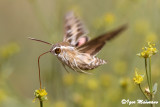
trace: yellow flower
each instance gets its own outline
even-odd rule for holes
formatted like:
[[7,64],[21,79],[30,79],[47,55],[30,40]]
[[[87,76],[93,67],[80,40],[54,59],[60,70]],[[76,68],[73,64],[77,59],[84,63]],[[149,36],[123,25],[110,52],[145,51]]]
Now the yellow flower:
[[95,107],[96,105],[94,100],[92,99],[86,99],[85,101],[84,99],[83,106],[84,107]]
[[157,49],[153,47],[156,45],[154,44],[153,44],[150,42],[148,42],[148,46],[149,46],[148,50],[152,52],[153,55],[157,53]]
[[130,79],[125,77],[126,78],[121,78],[120,81],[120,86],[125,89],[127,89],[129,84],[130,84],[129,81],[130,83]]
[[72,97],[74,102],[78,104],[81,104],[83,100],[83,98],[82,94],[78,93],[74,93]]
[[0,103],[5,101],[6,99],[7,101],[7,97],[8,97],[5,91],[1,89],[0,90]]
[[135,77],[133,79],[136,84],[140,84],[143,80],[143,76],[138,74],[136,70],[135,73]]
[[54,107],[66,107],[66,103],[63,101],[57,101],[54,105]]
[[74,78],[72,74],[68,74],[63,77],[63,82],[67,85],[72,85],[74,82]]
[[4,58],[7,58],[15,54],[16,53],[18,53],[20,49],[19,45],[16,43],[11,43],[9,44],[5,45],[7,46],[0,47],[0,56]]
[[146,50],[140,53],[141,58],[142,57],[147,58],[151,56],[151,55],[150,51]]
[[87,82],[87,87],[91,90],[96,90],[98,88],[98,84],[96,79],[89,79]]
[[[115,18],[114,14],[110,13],[108,13],[104,15],[99,17],[94,21],[94,25],[93,26],[97,29],[105,28],[109,25],[110,25],[114,24],[115,20]],[[108,29],[108,28],[107,27],[107,29]]]
[[112,79],[112,75],[106,74],[102,74],[100,77],[100,82],[103,87],[107,87],[110,86],[113,78]]
[[148,47],[146,47],[142,48],[143,51],[142,52],[137,54],[139,56],[144,58],[148,58],[152,56],[153,55],[154,55],[159,51],[155,48],[155,44],[153,44],[150,42],[148,42]]
[[115,16],[111,13],[107,13],[105,16],[105,22],[108,24],[113,24],[115,20]]
[[35,99],[33,101],[34,103],[37,97],[40,101],[44,101],[48,100],[47,97],[47,93],[45,89],[38,89],[40,90],[35,90],[34,95],[35,95]]

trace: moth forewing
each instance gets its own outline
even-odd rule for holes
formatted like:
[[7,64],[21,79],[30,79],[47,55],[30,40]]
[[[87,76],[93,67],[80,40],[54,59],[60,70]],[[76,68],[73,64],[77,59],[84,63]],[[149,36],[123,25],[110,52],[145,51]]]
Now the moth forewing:
[[88,32],[88,31],[81,20],[76,17],[73,12],[68,12],[65,17],[65,28],[64,26],[65,32],[63,41],[65,42],[69,42],[71,45],[76,46],[80,46],[78,45],[79,39],[80,41],[82,37],[83,39],[85,36],[86,40],[83,44],[87,42],[88,38],[87,36]]
[[108,33],[103,34],[99,36],[94,39],[93,39],[81,46],[77,48],[80,52],[85,53],[87,53],[91,55],[95,55],[102,49],[106,42],[106,41],[110,40],[119,34],[127,28],[127,25],[124,25],[120,27],[119,28]]

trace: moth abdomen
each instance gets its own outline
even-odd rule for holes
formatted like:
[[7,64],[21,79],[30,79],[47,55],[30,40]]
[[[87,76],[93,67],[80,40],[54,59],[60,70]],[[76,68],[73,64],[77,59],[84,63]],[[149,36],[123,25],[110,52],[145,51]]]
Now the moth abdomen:
[[83,70],[91,70],[95,68],[96,68],[101,65],[106,64],[106,61],[98,58],[96,57],[94,57],[92,61],[89,63],[87,63],[79,64],[79,68]]
[[94,61],[94,63],[93,61],[91,65],[94,67],[92,68],[95,68],[101,65],[106,64],[106,61],[98,58],[96,57]]

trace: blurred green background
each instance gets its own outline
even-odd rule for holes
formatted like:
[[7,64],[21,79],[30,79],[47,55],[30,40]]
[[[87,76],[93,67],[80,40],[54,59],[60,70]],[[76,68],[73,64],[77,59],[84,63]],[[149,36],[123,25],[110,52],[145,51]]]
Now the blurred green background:
[[[145,74],[144,69],[144,60],[135,55],[140,52],[142,47],[144,47],[148,40],[155,43],[158,50],[160,46],[159,42],[160,28],[160,0],[81,0],[0,0],[0,107],[39,107],[38,99],[35,103],[31,103],[34,98],[34,90],[39,88],[37,58],[42,53],[52,48],[45,44],[32,41],[27,39],[27,37],[32,37],[54,43],[62,41],[64,31],[63,27],[64,23],[64,17],[65,13],[71,10],[75,12],[84,22],[90,32],[89,35],[92,38],[126,23],[128,24],[128,29],[115,39],[107,43],[98,55],[98,57],[107,60],[108,64],[100,66],[92,71],[94,75],[80,74],[73,71],[69,74],[68,74],[55,56],[51,54],[47,54],[41,58],[40,64],[41,62],[42,87],[46,89],[48,93],[48,101],[44,102],[44,107],[110,107],[114,106],[116,107],[129,106],[127,105],[121,105],[121,99],[128,99],[134,101],[138,99],[145,99],[137,85],[133,83],[134,72],[135,68],[139,69],[141,74]],[[152,68],[153,82],[160,83],[160,58],[159,53],[152,57]],[[159,85],[158,90],[154,100],[160,101],[160,96]],[[146,86],[146,76],[142,84],[143,90]],[[131,105],[137,107],[143,106],[145,105]],[[157,107],[160,106],[158,103]]]

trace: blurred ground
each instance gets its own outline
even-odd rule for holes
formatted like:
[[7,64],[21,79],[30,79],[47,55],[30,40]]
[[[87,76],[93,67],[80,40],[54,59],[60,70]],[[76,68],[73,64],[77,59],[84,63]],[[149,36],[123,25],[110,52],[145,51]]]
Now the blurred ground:
[[[44,103],[44,107],[102,107],[113,106],[120,107],[129,105],[122,105],[121,101],[123,98],[132,100],[145,99],[138,88],[133,82],[134,70],[138,67],[144,75],[144,60],[136,55],[147,42],[147,41],[151,41],[155,43],[158,50],[160,50],[159,38],[160,30],[159,22],[160,14],[160,0],[102,0],[99,1],[95,0],[67,0],[69,1],[60,0],[0,0],[0,75],[0,107],[24,107],[39,107],[39,102],[32,103],[34,96],[33,94],[34,90],[39,88],[37,63],[37,59],[40,54],[52,48],[44,44],[28,40],[27,37],[33,37],[53,43],[58,41],[62,41],[63,35],[63,30],[64,16],[67,11],[73,10],[84,22],[90,32],[89,36],[92,38],[126,23],[129,25],[127,30],[113,40],[107,43],[98,56],[103,59],[108,60],[108,64],[100,67],[92,71],[95,75],[78,74],[72,71],[68,74],[54,55],[47,54],[41,58],[41,63],[42,81],[43,87],[45,87],[48,93],[48,98],[49,100]],[[159,85],[160,79],[159,53],[152,57],[152,66],[153,82],[157,82]],[[158,90],[155,100],[159,101],[160,97]],[[146,83],[144,80],[142,87],[146,87]],[[132,105],[135,107],[139,107],[144,105]],[[156,105],[160,107],[160,104]]]

